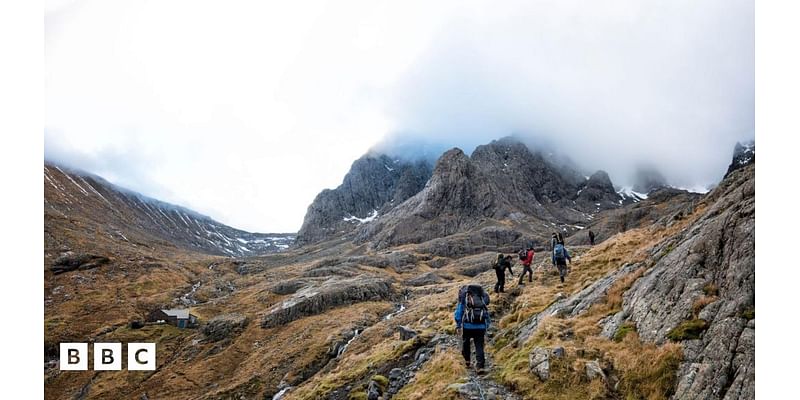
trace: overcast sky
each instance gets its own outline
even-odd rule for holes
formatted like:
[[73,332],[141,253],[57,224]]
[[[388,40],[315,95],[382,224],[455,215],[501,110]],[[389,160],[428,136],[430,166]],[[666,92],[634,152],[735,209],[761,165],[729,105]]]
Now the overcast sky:
[[693,1],[507,1],[502,3],[467,1],[310,1],[248,2],[66,0],[45,2],[45,157],[104,176],[111,181],[159,199],[183,205],[240,229],[265,232],[297,231],[307,207],[320,190],[338,186],[353,160],[375,145],[394,138],[421,139],[470,152],[474,146],[512,133],[548,141],[587,169],[606,169],[616,184],[628,184],[633,166],[645,161],[658,167],[673,184],[687,187],[717,182],[727,168],[735,141],[754,138],[754,34],[752,1],[727,0]]

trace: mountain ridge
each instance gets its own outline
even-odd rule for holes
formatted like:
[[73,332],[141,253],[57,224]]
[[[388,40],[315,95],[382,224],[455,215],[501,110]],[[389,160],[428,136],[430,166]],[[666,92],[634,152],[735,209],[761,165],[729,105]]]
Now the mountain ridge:
[[[66,215],[64,210],[79,211],[87,220],[96,222],[100,229],[108,230],[109,235],[129,241],[123,230],[135,227],[144,242],[147,236],[154,233],[156,238],[177,244],[187,249],[217,255],[237,256],[262,254],[286,249],[293,241],[294,235],[279,233],[252,233],[237,229],[218,222],[209,217],[188,208],[161,201],[113,184],[98,176],[52,163],[46,162],[44,166],[45,192],[45,210],[57,215]],[[116,227],[107,226],[111,221]]]

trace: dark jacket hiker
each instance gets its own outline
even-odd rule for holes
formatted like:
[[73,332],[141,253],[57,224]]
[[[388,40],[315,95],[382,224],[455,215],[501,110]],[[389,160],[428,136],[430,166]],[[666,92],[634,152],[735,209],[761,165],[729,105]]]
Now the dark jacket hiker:
[[474,342],[477,361],[477,368],[482,370],[485,366],[484,345],[484,336],[491,323],[488,310],[489,296],[480,285],[468,285],[463,287],[459,290],[458,303],[454,315],[455,322],[458,330],[461,330],[462,342],[462,354],[468,367],[470,366],[471,352],[470,339]]
[[512,256],[505,256],[501,253],[499,254],[495,263],[493,267],[496,273],[497,281],[494,288],[495,293],[504,293],[505,275],[505,271],[507,268],[512,277],[513,275],[511,262]]

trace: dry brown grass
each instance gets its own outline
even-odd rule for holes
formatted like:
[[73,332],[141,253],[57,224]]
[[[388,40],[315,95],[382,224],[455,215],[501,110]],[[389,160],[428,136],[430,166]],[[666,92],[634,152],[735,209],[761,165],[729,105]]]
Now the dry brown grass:
[[701,296],[694,301],[692,307],[693,316],[697,317],[702,309],[708,305],[716,301],[719,298],[716,296]]
[[[495,360],[499,367],[495,374],[497,380],[511,387],[526,398],[537,399],[578,399],[607,398],[610,394],[606,386],[598,381],[588,382],[583,367],[587,361],[598,359],[611,368],[612,372],[620,382],[618,393],[627,399],[668,399],[675,383],[675,373],[680,363],[682,351],[679,344],[670,343],[660,346],[641,343],[634,329],[630,328],[616,341],[600,337],[599,319],[622,310],[623,294],[648,271],[644,265],[613,284],[606,294],[605,301],[591,307],[589,311],[574,318],[564,319],[549,317],[542,320],[536,333],[525,343],[514,349],[503,337],[497,341]],[[565,284],[560,284],[552,274],[546,272],[533,290],[528,290],[518,298],[511,311],[501,322],[501,328],[512,329],[551,304],[556,293],[563,292],[568,295],[582,289],[607,273],[626,264],[645,263],[653,247],[672,237],[697,219],[703,212],[705,206],[701,206],[691,215],[666,228],[654,227],[636,229],[619,234],[579,255]],[[564,346],[568,355],[563,359],[551,360],[551,379],[543,383],[528,370],[528,355],[535,346],[551,347]],[[697,306],[701,308],[713,301],[712,297],[698,299]],[[567,330],[574,332],[571,340],[562,340],[562,333]]]
[[434,354],[431,360],[425,364],[423,368],[416,374],[414,379],[401,390],[394,398],[400,400],[448,399],[459,399],[460,397],[456,392],[447,389],[448,385],[458,382],[467,376],[467,371],[464,365],[463,358],[456,349],[448,347]]

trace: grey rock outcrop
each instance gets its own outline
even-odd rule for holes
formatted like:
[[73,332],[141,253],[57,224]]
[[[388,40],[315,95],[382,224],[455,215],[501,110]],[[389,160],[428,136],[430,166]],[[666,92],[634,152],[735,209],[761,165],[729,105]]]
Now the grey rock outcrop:
[[75,270],[86,270],[95,268],[101,266],[110,262],[110,259],[107,257],[84,253],[79,253],[67,252],[55,260],[50,269],[55,274],[59,274]]
[[405,326],[399,326],[398,329],[400,340],[404,340],[402,341],[413,339],[417,334],[418,333],[414,330]]
[[206,324],[201,329],[202,333],[211,341],[218,341],[229,338],[243,330],[246,326],[248,322],[248,318],[245,315],[237,313],[232,313],[215,316]]
[[581,210],[593,211],[617,208],[623,204],[623,198],[616,192],[608,174],[604,171],[597,171],[585,182],[585,186],[582,187],[577,194],[576,203]]
[[353,163],[350,170],[339,187],[331,190],[327,189],[318,194],[308,209],[297,237],[297,244],[302,245],[318,242],[351,231],[360,225],[398,205],[421,190],[431,175],[432,166],[426,161],[409,162],[391,158],[384,154],[367,154]]
[[[657,343],[665,342],[669,333],[688,320],[699,317],[707,322],[707,331],[699,336],[687,337],[684,342],[684,358],[678,375],[679,379],[674,399],[728,399],[751,398],[754,391],[754,320],[749,320],[748,310],[755,309],[755,166],[751,165],[733,172],[705,199],[709,207],[701,218],[684,231],[656,255],[657,261],[624,295],[623,310],[606,322],[604,333],[609,337],[612,333],[608,325],[627,320],[635,322],[641,339]],[[694,302],[704,297],[712,297],[711,302],[695,316]],[[673,335],[673,339],[683,339]]]
[[548,380],[550,376],[549,363],[550,352],[548,349],[540,347],[535,347],[529,355],[529,368],[531,372],[538,376],[540,380]]
[[423,286],[437,284],[443,282],[444,280],[443,278],[432,272],[427,272],[415,277],[408,280],[405,283],[410,286]]
[[590,361],[585,363],[585,371],[586,377],[590,380],[599,379],[606,380],[606,375],[597,361]]
[[380,397],[382,392],[381,391],[380,387],[376,381],[372,380],[371,380],[368,385],[367,394],[367,399],[370,400],[378,400]]
[[272,307],[264,316],[260,325],[264,328],[270,328],[282,325],[306,316],[315,315],[332,308],[367,301],[390,300],[395,296],[389,279],[361,275],[353,278],[346,278],[334,277],[315,285],[306,287],[298,291],[288,299]]
[[735,170],[742,168],[755,162],[755,141],[748,141],[750,142],[740,143],[738,141],[734,148],[733,157],[732,161],[725,175],[726,178]]

